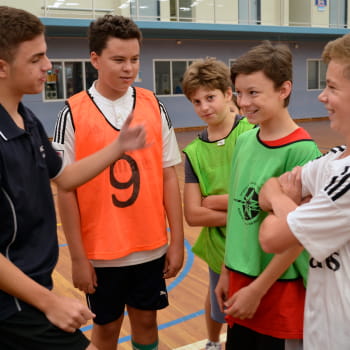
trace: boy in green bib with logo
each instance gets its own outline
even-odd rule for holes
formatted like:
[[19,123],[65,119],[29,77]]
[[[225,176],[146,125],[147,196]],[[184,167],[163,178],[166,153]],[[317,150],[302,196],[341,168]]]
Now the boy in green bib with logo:
[[237,59],[231,69],[231,79],[235,86],[239,106],[250,123],[256,124],[260,127],[249,131],[239,137],[233,156],[229,194],[229,202],[225,256],[225,263],[216,291],[221,306],[225,311],[229,325],[227,340],[227,349],[273,350],[302,349],[303,327],[303,314],[308,264],[308,255],[302,248],[297,247],[278,255],[267,254],[261,249],[258,238],[260,224],[267,214],[259,208],[258,195],[261,187],[269,177],[279,175],[320,155],[317,146],[308,133],[294,122],[287,109],[292,89],[292,54],[286,45],[272,45],[269,41],[265,41]]

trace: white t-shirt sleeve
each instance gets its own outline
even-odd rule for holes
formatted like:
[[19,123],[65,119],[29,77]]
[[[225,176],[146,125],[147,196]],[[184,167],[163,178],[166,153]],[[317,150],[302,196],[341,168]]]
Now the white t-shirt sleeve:
[[181,163],[181,156],[173,127],[165,106],[159,101],[161,112],[162,120],[163,154],[163,168],[170,167]]
[[[287,219],[290,229],[296,237],[311,255],[319,261],[322,261],[339,249],[350,240],[350,167],[344,167],[331,173],[323,183],[321,188],[319,177],[314,173],[310,172],[307,177],[311,180],[310,176],[314,175],[313,180],[315,184],[313,187],[317,190],[317,193],[313,193],[313,188],[310,192],[314,195],[310,202],[299,207],[288,215]],[[327,173],[326,161],[327,157],[320,162],[319,170]],[[328,164],[329,168],[332,168],[332,164]],[[302,178],[304,182],[305,173]]]
[[317,175],[317,162],[313,161],[310,161],[302,167],[301,173],[302,181],[302,197],[304,198],[311,195],[312,196],[316,194],[315,191],[316,191],[315,186],[315,179],[314,177],[316,173]]
[[52,144],[56,151],[62,156],[64,166],[73,163],[75,160],[75,136],[74,129],[70,112],[68,106],[65,106],[59,114],[56,122]]

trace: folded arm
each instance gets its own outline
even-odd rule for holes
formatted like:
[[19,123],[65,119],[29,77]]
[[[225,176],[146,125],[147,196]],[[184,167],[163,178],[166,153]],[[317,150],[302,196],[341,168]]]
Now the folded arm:
[[[214,196],[209,196],[203,199],[202,196],[199,185],[198,183],[185,183],[184,194],[184,212],[187,223],[191,226],[203,226],[207,227],[226,226],[226,218],[227,214],[226,210],[216,209],[212,209],[216,206],[217,208],[225,206],[222,202],[226,202],[226,209],[227,207],[227,195],[217,196],[214,198],[208,199]],[[220,200],[214,203],[215,199],[219,199]]]
[[[263,250],[269,253],[280,253],[292,247],[300,246],[300,244],[291,231],[287,222],[287,217],[289,213],[295,210],[302,201],[301,192],[301,188],[295,192],[296,194],[292,199],[283,189],[287,185],[282,182],[292,173],[287,173],[284,179],[272,178],[267,181],[262,188],[259,194],[259,204],[263,211],[269,211],[269,214],[265,219],[260,226],[259,235],[259,240]],[[296,199],[300,203],[295,203]],[[294,180],[290,177],[290,181]]]

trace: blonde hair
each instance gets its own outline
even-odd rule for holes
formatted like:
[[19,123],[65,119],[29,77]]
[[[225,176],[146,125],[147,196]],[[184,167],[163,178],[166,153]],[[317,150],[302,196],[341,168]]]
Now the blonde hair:
[[332,60],[339,61],[345,64],[346,66],[344,69],[344,76],[350,80],[350,33],[343,36],[327,43],[323,51],[322,56],[323,61],[327,64]]

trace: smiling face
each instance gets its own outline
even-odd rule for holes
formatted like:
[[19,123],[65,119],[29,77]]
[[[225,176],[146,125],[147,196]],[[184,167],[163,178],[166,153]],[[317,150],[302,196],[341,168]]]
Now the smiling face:
[[237,101],[243,115],[246,116],[250,123],[262,125],[272,119],[278,117],[281,111],[285,109],[284,105],[284,101],[287,96],[289,96],[291,89],[291,83],[287,81],[288,82],[283,83],[281,87],[276,89],[273,81],[266,76],[261,70],[250,74],[238,74],[235,80],[235,87],[237,95]]
[[219,89],[211,90],[201,87],[199,87],[191,96],[190,100],[194,107],[196,113],[204,122],[210,126],[214,126],[220,124],[230,113],[230,103],[232,96],[232,90],[228,89],[225,94]]
[[51,68],[51,64],[46,54],[47,47],[44,35],[43,34],[34,38],[34,39],[22,42],[16,49],[14,58],[10,63],[0,59],[0,65],[1,77],[6,77],[7,90],[11,90],[11,94],[20,97],[25,94],[36,94],[42,92],[46,79],[47,71]]
[[112,37],[108,39],[106,47],[102,50],[101,55],[97,55],[96,51],[91,53],[91,62],[98,71],[98,79],[96,87],[99,92],[105,97],[111,100],[117,99],[123,96],[134,81],[137,76],[139,69],[139,65],[140,47],[139,42],[136,38],[128,39],[121,39]]
[[348,138],[350,137],[350,81],[349,72],[347,76],[344,70],[350,65],[339,61],[331,60],[328,65],[326,77],[326,86],[325,88],[318,98],[324,105],[327,110],[330,121],[330,127],[342,135]]

